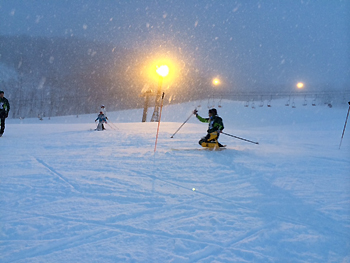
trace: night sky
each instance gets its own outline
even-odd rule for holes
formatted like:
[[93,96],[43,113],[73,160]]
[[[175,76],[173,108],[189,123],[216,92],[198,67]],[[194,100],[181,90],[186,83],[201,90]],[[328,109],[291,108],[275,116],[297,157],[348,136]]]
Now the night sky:
[[0,0],[0,35],[22,35],[56,37],[66,37],[73,36],[108,42],[119,46],[152,52],[160,48],[179,52],[197,67],[199,71],[208,76],[220,76],[229,87],[241,87],[258,86],[262,87],[284,85],[293,88],[298,81],[305,82],[305,87],[316,89],[320,87],[343,89],[350,86],[350,0],[278,0],[243,0],[239,1],[229,0],[172,0],[127,1],[97,0],[58,0],[54,1],[34,0]]

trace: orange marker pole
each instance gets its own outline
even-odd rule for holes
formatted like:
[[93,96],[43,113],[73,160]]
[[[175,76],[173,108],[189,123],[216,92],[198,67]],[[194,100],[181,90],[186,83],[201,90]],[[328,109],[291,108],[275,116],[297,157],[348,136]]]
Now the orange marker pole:
[[156,151],[157,143],[159,131],[160,124],[161,118],[162,109],[163,105],[163,101],[165,93],[163,92],[162,96],[161,100],[162,98],[160,112],[158,123],[156,138],[154,150],[154,154]]

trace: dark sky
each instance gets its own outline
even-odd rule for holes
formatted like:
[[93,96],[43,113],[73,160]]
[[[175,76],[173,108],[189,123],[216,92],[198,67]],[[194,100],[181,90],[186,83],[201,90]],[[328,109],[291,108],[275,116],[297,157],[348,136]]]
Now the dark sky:
[[200,71],[208,76],[220,75],[230,87],[256,85],[263,86],[286,85],[293,88],[298,81],[305,81],[305,86],[315,88],[325,85],[343,89],[350,86],[350,0],[266,0],[262,1],[254,0],[150,0],[146,1],[136,0],[123,1],[99,0],[0,0],[0,35],[73,36],[110,42],[120,46],[150,51],[156,50],[159,46],[175,48],[198,67]]

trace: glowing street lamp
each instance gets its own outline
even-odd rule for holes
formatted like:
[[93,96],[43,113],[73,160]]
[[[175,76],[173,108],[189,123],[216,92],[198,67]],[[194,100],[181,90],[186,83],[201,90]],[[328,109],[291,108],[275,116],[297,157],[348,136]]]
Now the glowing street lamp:
[[160,105],[161,97],[161,92],[163,80],[164,76],[165,78],[169,73],[169,67],[166,65],[162,65],[159,67],[157,66],[156,72],[159,76],[159,82],[156,96],[155,101],[155,105],[153,114],[151,120],[151,122],[158,122],[159,118]]
[[169,74],[169,69],[167,65],[163,65],[159,67],[158,67],[156,71],[158,75],[164,78],[165,77]]
[[300,89],[304,88],[304,83],[300,82],[298,82],[296,86],[297,86],[298,89]]
[[215,77],[212,81],[212,84],[215,86],[217,86],[221,84],[221,83],[220,79],[216,78]]

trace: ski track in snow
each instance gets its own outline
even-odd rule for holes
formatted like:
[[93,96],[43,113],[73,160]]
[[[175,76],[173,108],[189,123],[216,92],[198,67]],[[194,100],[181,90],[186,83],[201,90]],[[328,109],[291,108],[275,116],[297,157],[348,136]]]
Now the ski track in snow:
[[76,190],[74,186],[67,181],[68,180],[63,177],[65,176],[63,176],[54,169],[47,164],[43,161],[37,158],[35,158],[36,161],[41,164],[45,167],[53,174],[57,176],[68,185],[73,189]]
[[52,118],[43,122],[33,119],[20,121],[9,119],[4,136],[0,141],[3,153],[0,181],[0,262],[254,262],[350,262],[350,174],[350,136],[346,133],[340,151],[338,145],[345,115],[344,109],[312,108],[295,109],[280,107],[262,109],[258,111],[244,108],[241,103],[226,101],[219,113],[223,117],[227,132],[258,141],[260,145],[251,144],[220,135],[220,141],[228,145],[227,149],[220,151],[203,150],[196,142],[205,134],[206,126],[192,118],[173,139],[169,138],[181,124],[192,104],[177,105],[165,107],[162,116],[157,152],[153,153],[156,123],[137,123],[133,121],[141,116],[141,110],[110,113],[109,118],[114,125],[102,132],[89,131],[94,128],[94,115]]

